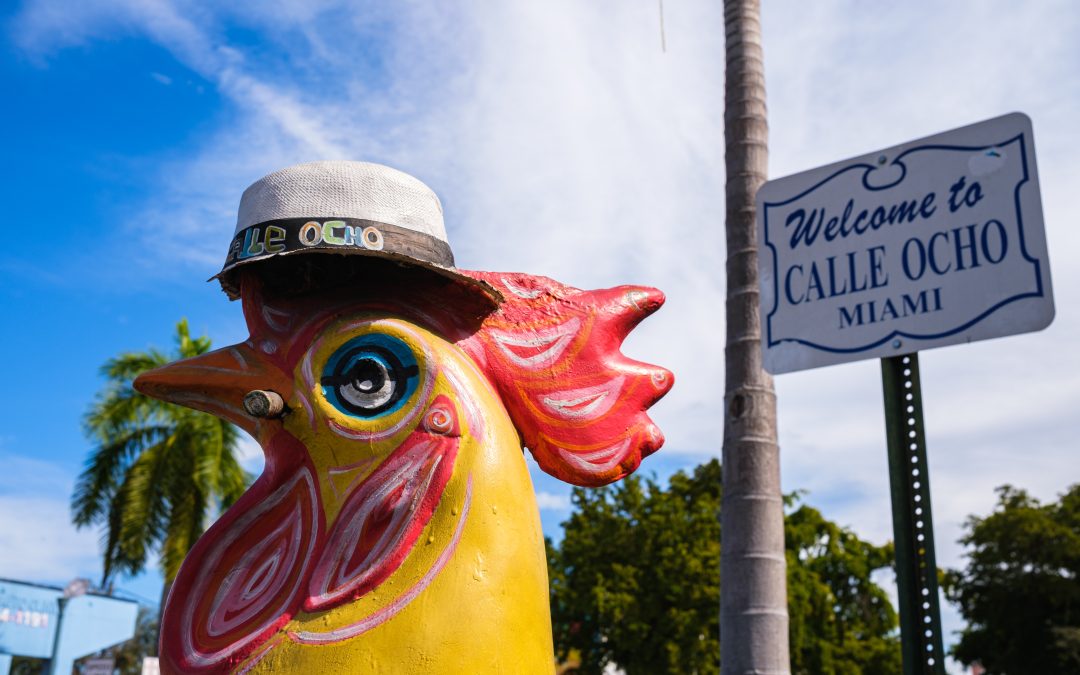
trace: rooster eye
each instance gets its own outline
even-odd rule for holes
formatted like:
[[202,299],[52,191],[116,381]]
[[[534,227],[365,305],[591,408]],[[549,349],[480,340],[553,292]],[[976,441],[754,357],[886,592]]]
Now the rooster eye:
[[343,412],[363,418],[371,418],[394,410],[411,395],[416,386],[419,369],[411,350],[404,342],[386,335],[368,334],[351,340],[337,350],[328,360],[321,382],[324,395],[330,403]]

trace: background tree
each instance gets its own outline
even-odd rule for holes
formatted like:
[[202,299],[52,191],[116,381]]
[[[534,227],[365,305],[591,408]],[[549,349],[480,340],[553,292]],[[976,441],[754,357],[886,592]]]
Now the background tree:
[[216,514],[239,498],[249,479],[235,457],[240,432],[230,424],[212,416],[151,399],[136,392],[130,384],[138,374],[180,358],[188,358],[210,351],[211,343],[208,337],[191,338],[186,319],[176,325],[176,352],[169,356],[155,349],[123,354],[106,362],[101,371],[108,381],[85,417],[85,432],[96,444],[77,483],[72,499],[73,520],[77,527],[104,526],[102,587],[107,587],[117,573],[133,575],[142,571],[152,553],[159,550],[165,581],[161,606],[183,559]]
[[785,530],[792,669],[794,673],[847,675],[900,673],[902,668],[899,636],[896,632],[898,617],[885,591],[872,580],[872,572],[890,568],[894,556],[892,544],[877,546],[859,539],[856,534],[825,519],[819,511],[802,504],[785,518]]
[[[680,471],[672,476],[666,489],[653,480],[631,476],[613,486],[596,490],[575,489],[571,498],[576,510],[565,523],[562,544],[548,547],[556,650],[563,659],[572,652],[581,662],[578,672],[587,675],[600,673],[612,662],[630,674],[717,674],[720,668],[716,604],[720,596],[721,502],[721,465],[715,460],[697,467],[690,475]],[[795,672],[831,675],[899,673],[901,668],[896,616],[885,592],[872,581],[872,572],[890,566],[892,546],[876,547],[824,518],[819,512],[805,505],[795,509],[786,519],[788,576],[791,623],[792,665]]]
[[10,675],[44,675],[47,671],[49,663],[48,660],[17,656],[14,656],[11,663],[10,671]]
[[632,475],[611,488],[573,490],[572,499],[576,511],[564,525],[564,538],[550,560],[556,650],[562,658],[575,648],[581,658],[580,674],[602,673],[606,663],[616,663],[630,675],[670,673],[718,673],[718,621],[717,617],[719,553],[720,466],[716,461],[696,468],[692,477],[681,472],[674,475],[666,492],[653,481]]
[[944,576],[946,597],[957,604],[967,623],[952,653],[963,664],[981,663],[988,673],[1006,673],[1010,675],[1080,673],[1080,484],[1072,486],[1056,503],[1042,505],[1024,491],[1007,485],[998,489],[998,502],[992,514],[984,518],[969,517],[961,543],[970,548],[964,570],[951,570]]
[[723,463],[726,469],[724,528],[729,534],[729,545],[723,549],[723,574],[731,581],[723,587],[720,607],[724,670],[737,675],[753,672],[784,673],[789,668],[788,623],[786,612],[784,537],[776,421],[776,398],[772,379],[762,368],[755,206],[756,193],[767,175],[768,133],[759,0],[724,0],[726,64],[724,121],[726,181],[726,323]]

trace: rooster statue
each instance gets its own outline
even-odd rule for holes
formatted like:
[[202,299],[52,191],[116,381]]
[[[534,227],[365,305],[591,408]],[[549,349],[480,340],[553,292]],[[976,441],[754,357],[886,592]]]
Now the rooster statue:
[[629,286],[586,292],[529,274],[474,272],[454,268],[438,198],[422,182],[388,167],[360,162],[314,162],[276,171],[252,185],[242,196],[236,233],[219,281],[231,298],[240,298],[250,337],[245,342],[145,373],[134,383],[141,393],[224,417],[250,433],[265,450],[265,470],[246,493],[196,542],[171,588],[161,624],[160,664],[163,673],[552,673],[554,668],[546,564],[538,511],[522,448],[527,446],[543,470],[574,485],[598,486],[619,480],[662,445],[663,437],[644,411],[672,387],[671,372],[622,357],[618,347],[631,329],[664,302],[659,290]]

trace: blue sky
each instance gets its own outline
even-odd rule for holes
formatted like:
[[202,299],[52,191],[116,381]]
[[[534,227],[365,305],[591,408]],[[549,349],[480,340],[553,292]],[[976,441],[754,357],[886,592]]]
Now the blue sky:
[[[0,333],[9,381],[0,435],[0,575],[60,583],[75,575],[99,577],[96,532],[75,533],[68,524],[67,495],[89,449],[80,420],[101,383],[97,368],[122,350],[166,347],[179,317],[223,346],[245,337],[239,308],[205,280],[221,266],[242,189],[265,173],[298,161],[339,158],[384,162],[419,176],[441,195],[458,263],[465,268],[537,272],[583,288],[642,282],[665,290],[670,302],[627,341],[627,354],[674,369],[679,383],[654,414],[670,442],[644,466],[662,476],[719,454],[723,323],[723,33],[719,2],[664,2],[666,51],[661,50],[657,2],[346,2],[200,3],[177,0],[28,1],[6,5],[0,18],[0,68],[6,103],[0,110],[0,131],[8,160],[1,188],[10,233],[0,256]],[[860,3],[766,2],[764,32],[771,137],[770,174],[784,175],[1016,110],[1033,117],[1057,310],[1056,323],[1041,333],[928,352],[922,358],[939,564],[959,564],[957,538],[966,515],[989,510],[995,486],[1009,481],[1050,499],[1079,478],[1080,357],[1075,348],[1080,301],[1079,242],[1072,196],[1080,180],[1079,8],[1071,2]],[[874,542],[891,538],[878,365],[867,362],[778,377],[784,488],[809,490],[809,502]],[[566,487],[546,478],[538,480],[545,528],[554,533],[567,514]],[[155,574],[125,584],[154,598]]]

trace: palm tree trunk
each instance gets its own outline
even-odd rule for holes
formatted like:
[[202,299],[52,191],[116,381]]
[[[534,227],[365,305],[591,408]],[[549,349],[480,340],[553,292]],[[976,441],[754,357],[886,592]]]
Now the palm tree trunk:
[[727,279],[725,371],[725,415],[723,453],[721,628],[722,667],[725,675],[778,675],[790,672],[782,500],[780,488],[776,417],[776,398],[772,379],[761,367],[757,232],[755,224],[755,195],[767,174],[767,127],[759,0],[724,0],[726,45],[725,123]]

